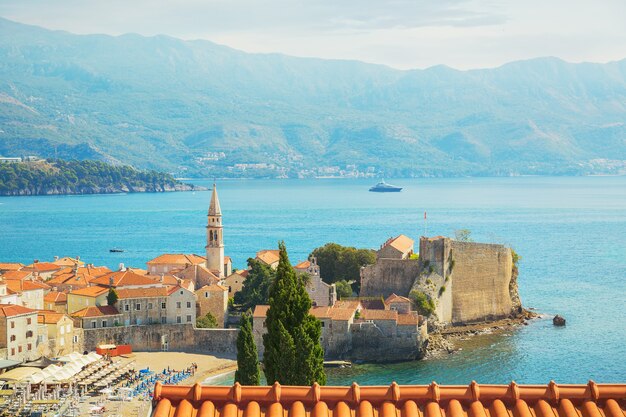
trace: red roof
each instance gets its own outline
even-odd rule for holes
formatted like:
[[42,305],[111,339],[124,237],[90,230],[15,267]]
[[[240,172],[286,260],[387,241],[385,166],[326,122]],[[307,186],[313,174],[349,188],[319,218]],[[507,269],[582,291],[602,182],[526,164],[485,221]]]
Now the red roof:
[[37,313],[37,311],[29,308],[18,305],[8,304],[0,304],[0,317],[10,317],[24,314],[33,313]]
[[132,288],[123,288],[117,289],[117,294],[119,299],[141,298],[145,298],[166,297],[178,290],[182,289],[181,287],[163,286],[158,287]]
[[558,385],[552,382],[547,385],[486,385],[473,382],[469,385],[441,386],[437,384],[421,385],[360,386],[355,383],[350,386],[282,386],[276,383],[272,386],[202,386],[198,384],[192,386],[164,385],[157,381],[154,390],[154,409],[152,417],[235,417],[239,416],[252,417],[355,417],[576,417],[624,417],[626,384],[597,384],[591,381],[586,385]]
[[91,287],[87,287],[71,291],[69,294],[76,295],[91,297],[97,297],[103,294],[108,293],[109,289],[104,287],[97,286],[93,286]]
[[35,281],[14,279],[4,279],[8,289],[15,293],[20,293],[24,291],[31,291],[41,289],[43,290],[51,288],[44,283],[39,281]]
[[15,270],[16,271],[9,271],[5,272],[0,276],[5,279],[23,280],[33,276],[33,272],[32,271],[28,271],[20,270],[19,271]]
[[154,285],[161,276],[154,276],[150,277],[138,274],[130,270],[126,270],[124,271],[116,271],[99,277],[92,280],[90,284],[97,285],[107,286],[111,285],[115,287],[133,286],[140,285]]
[[56,264],[47,262],[37,262],[32,264],[25,267],[23,268],[26,269],[41,272],[47,272],[60,270],[63,267]]
[[8,262],[10,263],[0,263],[0,271],[7,271],[11,270],[11,271],[15,270],[20,270],[24,265],[20,263],[14,263]]
[[44,301],[48,303],[65,303],[67,300],[67,294],[62,292],[52,291],[49,292],[49,293],[44,296]]
[[386,299],[385,300],[385,304],[389,304],[394,302],[398,302],[409,303],[412,301],[408,298],[403,296],[396,295],[395,293],[393,293]]
[[156,264],[163,264],[170,265],[168,264],[185,265],[195,265],[203,263],[206,261],[206,258],[198,255],[192,254],[163,254],[147,262],[148,265]]
[[90,306],[70,314],[74,317],[89,318],[94,317],[111,316],[120,314],[118,310],[114,306],[105,306]]
[[254,319],[255,318],[265,318],[270,307],[269,305],[256,305],[253,314]]
[[307,261],[303,261],[294,266],[294,269],[307,269],[310,267],[311,263],[310,261],[306,260]]
[[66,314],[47,310],[38,310],[38,323],[43,324],[54,324],[61,320]]
[[398,315],[397,311],[393,310],[381,310],[365,309],[361,309],[361,317],[365,320],[397,320]]

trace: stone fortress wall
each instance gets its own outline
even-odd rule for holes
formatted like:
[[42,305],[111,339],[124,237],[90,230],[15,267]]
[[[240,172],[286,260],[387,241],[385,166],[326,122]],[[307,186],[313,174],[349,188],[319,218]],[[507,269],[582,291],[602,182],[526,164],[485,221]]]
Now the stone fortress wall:
[[379,259],[375,264],[362,269],[361,296],[387,296],[394,292],[399,295],[408,296],[412,289],[424,292],[436,301],[436,314],[440,322],[457,325],[496,320],[514,315],[522,311],[513,266],[511,249],[503,245],[456,241],[449,238],[439,236],[433,238],[421,237],[419,247],[419,260]]

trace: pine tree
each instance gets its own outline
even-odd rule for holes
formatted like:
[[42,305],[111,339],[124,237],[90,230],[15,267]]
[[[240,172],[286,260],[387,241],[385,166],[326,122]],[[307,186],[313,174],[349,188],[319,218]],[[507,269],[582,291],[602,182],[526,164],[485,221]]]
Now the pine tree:
[[252,334],[252,320],[250,314],[246,313],[242,315],[240,330],[237,340],[237,362],[238,368],[235,374],[235,381],[243,385],[260,385],[260,373],[257,349]]
[[113,287],[110,287],[107,296],[107,303],[109,306],[113,306],[117,303],[118,299],[118,295],[116,291]]
[[321,322],[310,314],[311,302],[302,280],[298,278],[289,261],[284,242],[279,243],[280,259],[274,282],[270,290],[269,299],[269,307],[266,320],[267,333],[263,337],[265,350],[264,355],[264,371],[269,385],[275,381],[285,385],[310,385],[315,382],[324,385],[326,381],[326,377],[323,366],[323,359],[324,353],[320,342],[321,332]]

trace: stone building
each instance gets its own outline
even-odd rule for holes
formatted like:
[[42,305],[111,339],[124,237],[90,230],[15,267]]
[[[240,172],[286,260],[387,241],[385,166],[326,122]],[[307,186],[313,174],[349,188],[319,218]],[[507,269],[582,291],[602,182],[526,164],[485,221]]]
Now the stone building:
[[22,361],[36,359],[40,356],[37,351],[37,330],[38,326],[37,315],[37,311],[29,308],[18,305],[10,305],[2,304],[0,307],[0,349],[5,348],[7,353],[5,359]]
[[121,288],[117,290],[118,300],[115,306],[123,316],[123,322],[124,326],[151,324],[172,324],[195,323],[196,319],[196,301],[194,293],[181,287],[147,287],[145,288]]
[[27,279],[5,279],[4,281],[7,287],[7,290],[18,295],[18,303],[26,307],[33,309],[43,309],[43,301],[45,292],[49,291],[50,287],[42,282],[29,278]]
[[234,297],[235,293],[236,293],[242,290],[244,282],[248,275],[249,271],[247,270],[239,270],[234,272],[223,280],[223,285],[228,288],[228,297]]
[[217,320],[219,327],[224,327],[226,321],[228,309],[228,288],[221,285],[207,285],[195,291],[197,301],[196,304],[196,313],[197,317],[202,317],[209,313],[211,313]]
[[396,237],[388,239],[377,252],[377,258],[386,259],[409,259],[413,253],[414,249],[414,241],[410,238],[404,235],[400,235]]
[[320,275],[320,270],[315,257],[311,257],[309,260],[301,262],[294,267],[294,270],[298,273],[303,273],[308,275],[309,279],[306,285],[306,290],[314,306],[333,306],[337,300],[336,288],[335,284],[328,284],[323,281]]
[[75,312],[71,315],[74,321],[75,327],[85,329],[108,328],[106,327],[120,326],[123,322],[123,317],[116,307],[107,305],[105,306],[90,306]]
[[74,352],[74,322],[67,314],[50,311],[41,310],[37,312],[38,320],[38,324],[45,326],[49,347],[50,345],[50,355],[55,357],[65,355]]
[[387,297],[384,302],[385,310],[389,310],[396,311],[403,314],[410,313],[411,309],[411,301],[408,297],[399,296],[394,293]]
[[75,290],[67,294],[67,312],[71,315],[75,312],[83,309],[89,307],[103,306],[107,305],[107,297],[109,290],[108,288],[100,286],[94,286],[92,287],[87,287]]
[[61,313],[67,313],[67,294],[63,292],[53,291],[49,291],[44,297],[44,310],[55,311]]

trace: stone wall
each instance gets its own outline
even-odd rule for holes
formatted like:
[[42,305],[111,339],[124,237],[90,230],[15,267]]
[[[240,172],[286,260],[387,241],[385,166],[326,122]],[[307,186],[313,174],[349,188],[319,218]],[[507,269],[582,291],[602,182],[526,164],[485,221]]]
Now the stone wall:
[[398,259],[387,259],[379,258],[375,264],[366,266],[361,269],[361,284],[360,297],[380,296],[387,297],[393,293],[404,296],[408,295],[413,284],[419,275],[419,263],[417,260],[409,259],[402,260]]
[[426,326],[421,326],[419,333],[410,333],[400,332],[391,334],[387,334],[374,323],[370,322],[354,323],[351,330],[352,336],[351,350],[349,356],[352,361],[375,362],[387,362],[413,360],[422,358],[425,353],[425,343],[427,339],[426,330]]
[[126,326],[92,329],[83,329],[83,338],[84,350],[95,350],[96,346],[102,344],[130,344],[135,351],[162,351],[163,342],[167,342],[167,350],[172,351],[207,353],[216,353],[232,355],[236,354],[236,342],[238,329],[196,329],[190,324],[177,325],[163,324],[140,326]]

